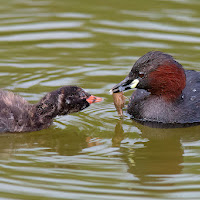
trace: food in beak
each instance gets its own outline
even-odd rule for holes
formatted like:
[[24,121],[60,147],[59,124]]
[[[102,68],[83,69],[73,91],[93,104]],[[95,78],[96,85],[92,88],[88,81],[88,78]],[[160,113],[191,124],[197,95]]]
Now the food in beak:
[[123,115],[123,110],[122,110],[124,106],[126,97],[123,95],[123,92],[117,92],[119,93],[114,93],[112,94],[115,107],[117,111],[119,116],[122,117]]

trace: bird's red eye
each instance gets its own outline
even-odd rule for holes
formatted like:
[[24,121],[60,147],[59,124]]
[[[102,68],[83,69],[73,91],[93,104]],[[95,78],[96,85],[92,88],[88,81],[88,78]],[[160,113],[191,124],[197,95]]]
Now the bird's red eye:
[[139,72],[138,76],[141,78],[143,78],[144,77],[144,73],[140,72]]

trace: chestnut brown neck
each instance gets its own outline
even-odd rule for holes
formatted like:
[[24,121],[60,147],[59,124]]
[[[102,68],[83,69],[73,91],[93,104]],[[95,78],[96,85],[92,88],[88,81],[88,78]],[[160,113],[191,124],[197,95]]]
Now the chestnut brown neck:
[[174,101],[181,95],[182,91],[185,87],[186,83],[186,77],[184,71],[184,70],[180,64],[178,63],[171,63],[170,61],[160,66],[156,69],[156,70],[150,73],[149,77],[150,83],[150,87],[149,91],[150,91],[152,95],[155,95],[163,97],[166,101]]

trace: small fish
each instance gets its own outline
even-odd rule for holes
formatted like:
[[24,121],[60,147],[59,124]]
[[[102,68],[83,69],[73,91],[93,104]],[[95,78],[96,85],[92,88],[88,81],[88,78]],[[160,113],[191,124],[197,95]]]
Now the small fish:
[[122,117],[123,115],[123,110],[122,110],[124,106],[126,98],[123,94],[123,92],[117,92],[119,93],[114,93],[112,94],[114,103],[115,106],[119,116]]

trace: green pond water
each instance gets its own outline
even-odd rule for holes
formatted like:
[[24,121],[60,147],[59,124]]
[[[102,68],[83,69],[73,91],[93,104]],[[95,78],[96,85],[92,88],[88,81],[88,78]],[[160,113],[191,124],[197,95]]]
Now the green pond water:
[[[38,101],[43,95],[64,85],[78,85],[93,94],[104,98],[103,102],[91,105],[88,109],[76,114],[56,118],[53,125],[48,129],[37,132],[0,135],[0,200],[59,200],[63,199],[88,200],[112,200],[196,199],[200,199],[200,126],[180,129],[153,129],[134,122],[127,117],[120,120],[115,110],[109,90],[126,76],[133,64],[139,57],[152,50],[159,50],[171,54],[187,69],[200,70],[200,0],[192,0],[96,0],[0,0],[0,70],[1,88],[17,93],[32,103]],[[128,98],[131,94],[131,91],[125,94]]]

